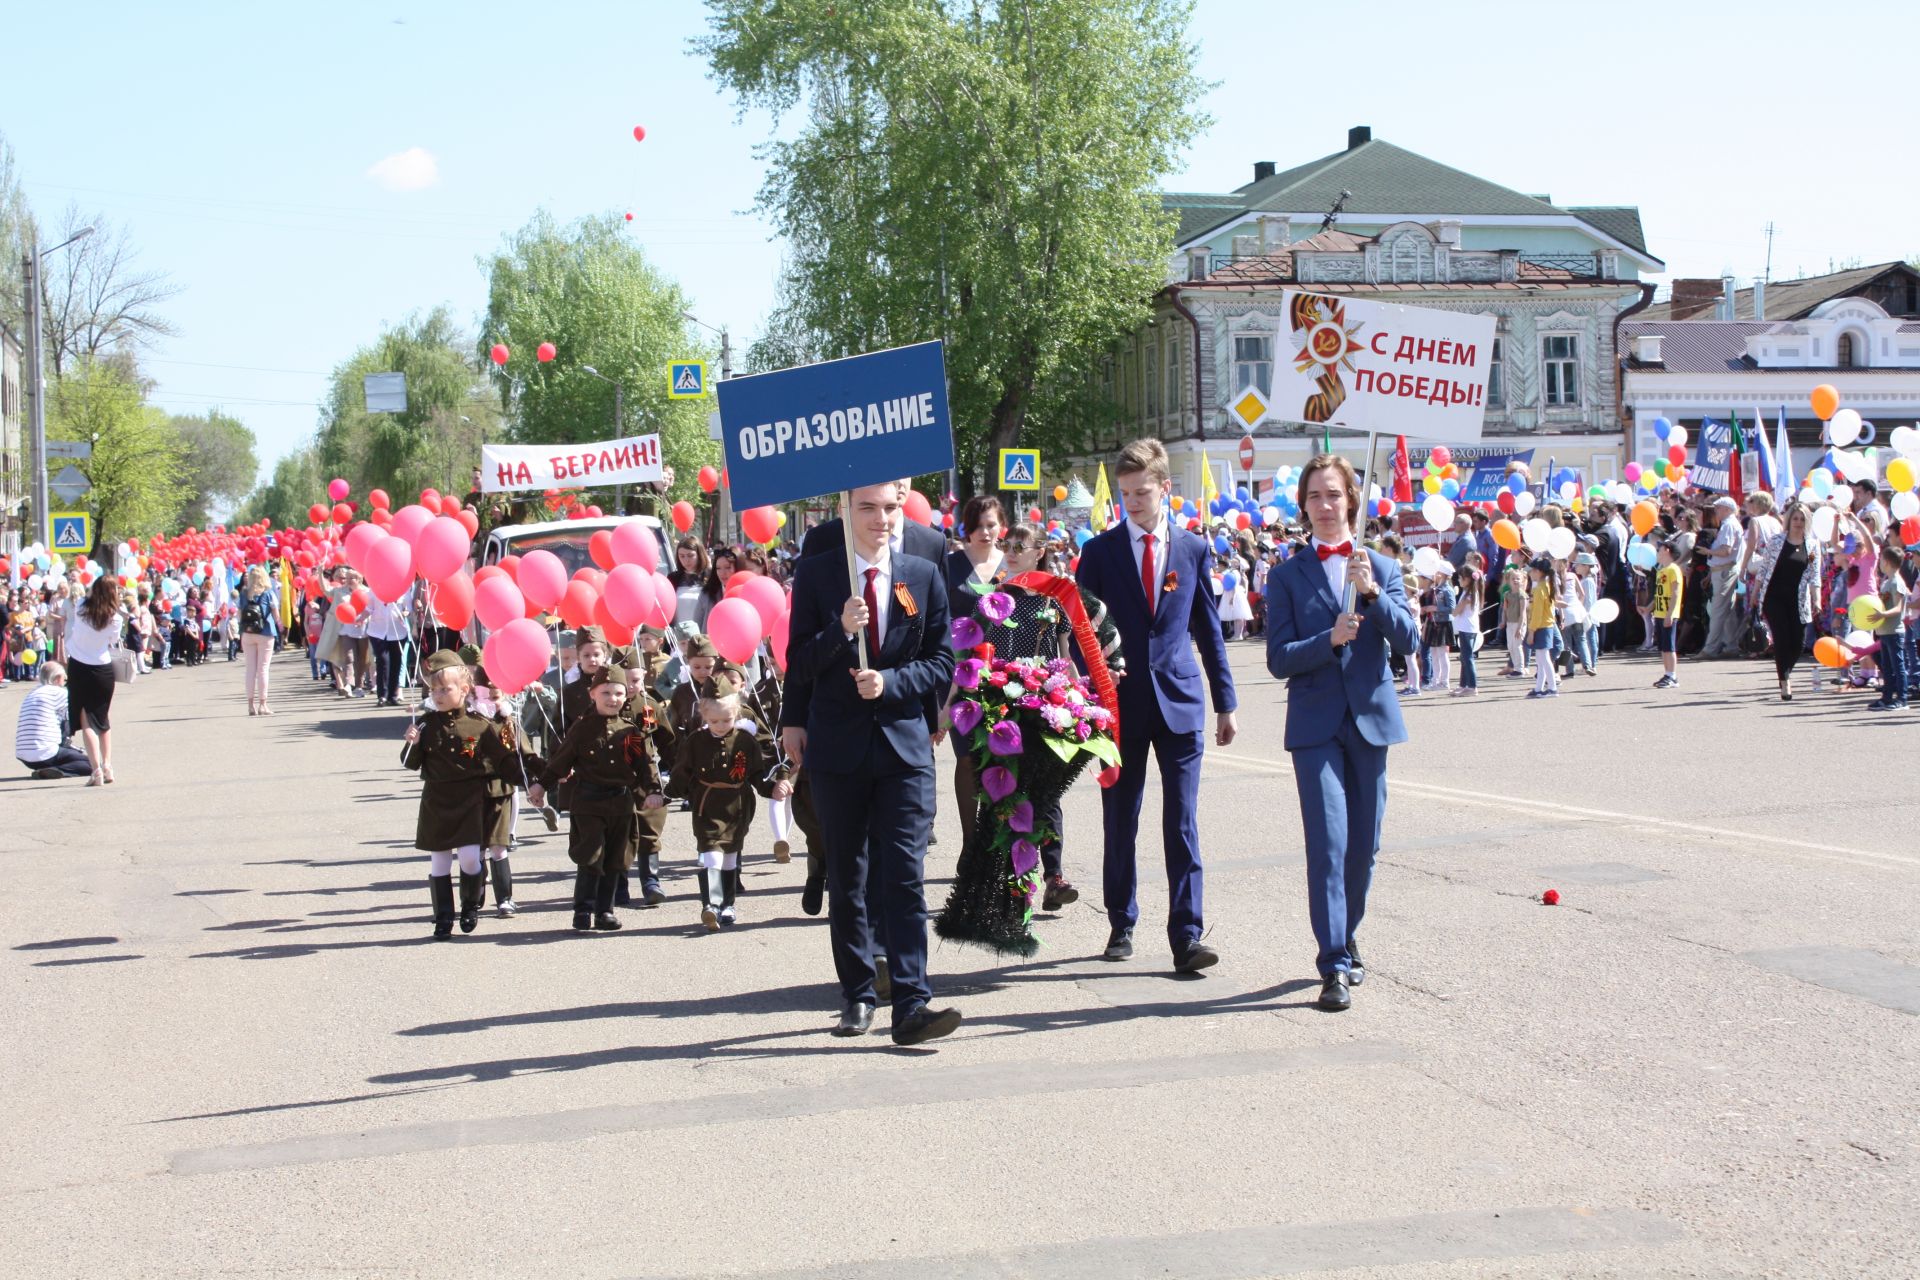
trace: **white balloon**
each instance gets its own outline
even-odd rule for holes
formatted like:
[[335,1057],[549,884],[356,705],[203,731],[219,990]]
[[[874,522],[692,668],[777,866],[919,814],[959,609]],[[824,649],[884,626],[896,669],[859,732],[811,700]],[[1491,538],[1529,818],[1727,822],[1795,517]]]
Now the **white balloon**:
[[1553,528],[1543,519],[1527,519],[1521,526],[1523,542],[1528,549],[1536,553],[1542,553],[1547,550],[1549,537]]
[[1863,630],[1854,630],[1847,635],[1845,641],[1848,647],[1857,650],[1868,648],[1873,642],[1872,636]]
[[1456,518],[1454,505],[1440,494],[1430,494],[1424,500],[1421,507],[1421,512],[1431,527],[1441,530],[1451,529]]
[[1861,434],[1862,420],[1857,411],[1848,408],[1837,411],[1828,422],[1828,433],[1830,442],[1843,448],[1855,442]]
[[1609,598],[1605,598],[1596,602],[1590,613],[1592,620],[1602,624],[1610,623],[1616,620],[1619,614],[1619,606],[1616,600]]
[[1667,443],[1669,447],[1685,447],[1688,437],[1685,428],[1677,423],[1671,427]]
[[1546,549],[1548,554],[1557,560],[1570,560],[1574,553],[1577,538],[1572,529],[1563,526],[1551,530],[1546,539]]
[[1891,512],[1894,518],[1902,521],[1920,514],[1920,496],[1911,491],[1902,491],[1893,495],[1890,505]]
[[1894,427],[1889,437],[1889,446],[1903,456],[1920,456],[1920,431],[1912,427]]
[[1413,559],[1414,570],[1424,577],[1435,575],[1446,562],[1437,549],[1430,546],[1424,546],[1416,550]]
[[1631,502],[1634,496],[1631,484],[1624,481],[1616,481],[1610,486],[1608,491],[1610,499],[1617,504],[1623,504]]
[[1833,455],[1835,468],[1850,484],[1874,479],[1875,469],[1874,462],[1860,454],[1844,450],[1834,450]]
[[1809,526],[1809,533],[1817,542],[1825,542],[1831,538],[1837,518],[1837,514],[1831,505],[1821,505],[1812,515]]
[[1528,515],[1535,509],[1537,502],[1531,491],[1524,491],[1515,495],[1514,504],[1514,514],[1524,517]]
[[1572,481],[1562,482],[1559,491],[1561,498],[1565,501],[1571,502],[1577,495],[1579,491],[1577,484]]

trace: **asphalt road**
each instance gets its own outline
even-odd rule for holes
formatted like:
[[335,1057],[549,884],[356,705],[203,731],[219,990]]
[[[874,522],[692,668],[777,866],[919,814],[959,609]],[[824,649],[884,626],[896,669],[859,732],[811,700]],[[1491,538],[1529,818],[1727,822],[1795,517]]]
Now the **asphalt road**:
[[[923,1051],[894,1050],[883,1032],[854,1044],[826,1035],[837,1006],[824,924],[798,912],[802,865],[775,866],[758,831],[738,929],[711,937],[698,928],[685,819],[675,823],[668,902],[612,936],[569,933],[564,839],[538,826],[514,856],[522,914],[445,945],[429,944],[423,862],[410,847],[416,786],[397,760],[404,715],[321,694],[289,655],[275,663],[277,717],[246,717],[238,663],[154,676],[120,692],[116,785],[4,781],[1,1232],[8,1275],[41,1276],[412,1275],[1146,1278],[1281,1276],[1912,1276],[1920,1268],[1920,803],[1913,798],[1920,715],[1870,716],[1858,694],[1776,700],[1759,664],[1689,665],[1680,691],[1655,693],[1645,659],[1614,661],[1545,703],[1500,680],[1477,702],[1423,697],[1408,709],[1414,741],[1392,753],[1390,817],[1365,938],[1370,977],[1344,1015],[1316,1012],[1298,814],[1280,736],[1285,691],[1265,676],[1258,642],[1237,645],[1242,740],[1208,755],[1202,811],[1210,937],[1225,959],[1202,978],[1175,978],[1161,939],[1165,886],[1146,872],[1139,954],[1128,964],[1101,961],[1097,792],[1089,779],[1068,799],[1068,861],[1087,896],[1039,928],[1045,946],[1031,962],[939,945],[931,958],[937,998],[965,1011],[960,1033]],[[945,785],[930,878],[949,875],[960,835]],[[11,728],[22,689],[0,690],[0,727]]]

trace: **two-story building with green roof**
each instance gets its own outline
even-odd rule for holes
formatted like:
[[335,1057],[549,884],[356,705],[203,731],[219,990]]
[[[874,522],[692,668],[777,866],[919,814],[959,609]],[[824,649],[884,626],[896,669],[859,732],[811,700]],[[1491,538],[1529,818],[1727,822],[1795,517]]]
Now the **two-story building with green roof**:
[[[1301,463],[1319,446],[1319,427],[1268,418],[1247,427],[1229,408],[1249,385],[1269,393],[1286,290],[1294,288],[1494,316],[1498,334],[1482,442],[1452,449],[1461,462],[1532,448],[1537,463],[1577,468],[1591,481],[1615,479],[1624,458],[1616,347],[1618,322],[1653,298],[1639,275],[1666,269],[1647,251],[1636,207],[1557,207],[1548,196],[1523,194],[1371,137],[1365,127],[1351,130],[1346,149],[1287,170],[1258,162],[1251,182],[1228,193],[1166,193],[1163,204],[1178,218],[1175,252],[1149,324],[1113,352],[1100,390],[1118,408],[1104,446],[1149,434],[1167,442],[1180,492],[1197,495],[1202,448],[1218,470],[1246,433],[1257,441],[1253,480],[1264,487],[1280,465]],[[1358,461],[1361,443],[1334,441]],[[1234,482],[1246,482],[1235,461]]]

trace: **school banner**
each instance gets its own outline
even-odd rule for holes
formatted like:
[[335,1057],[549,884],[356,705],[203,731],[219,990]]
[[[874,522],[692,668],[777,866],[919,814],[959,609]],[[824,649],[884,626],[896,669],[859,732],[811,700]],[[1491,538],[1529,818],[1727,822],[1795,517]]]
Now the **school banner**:
[[487,444],[482,446],[481,491],[487,493],[563,487],[588,487],[658,482],[664,478],[660,437],[656,434],[611,441],[558,445],[525,445]]
[[945,471],[954,465],[952,426],[947,403],[943,345],[934,341],[716,383],[730,497],[736,510],[800,500],[902,477]]
[[1720,492],[1729,490],[1729,471],[1733,460],[1734,432],[1732,424],[1706,419],[1701,422],[1696,439],[1696,453],[1689,477],[1690,483],[1695,487]]
[[1270,413],[1281,419],[1432,440],[1475,440],[1481,438],[1495,327],[1494,317],[1291,291],[1285,294],[1280,338],[1276,352]]
[[1457,499],[1458,503],[1487,503],[1497,501],[1498,494],[1507,487],[1508,466],[1515,461],[1531,465],[1534,453],[1532,449],[1488,454],[1475,461],[1473,473]]

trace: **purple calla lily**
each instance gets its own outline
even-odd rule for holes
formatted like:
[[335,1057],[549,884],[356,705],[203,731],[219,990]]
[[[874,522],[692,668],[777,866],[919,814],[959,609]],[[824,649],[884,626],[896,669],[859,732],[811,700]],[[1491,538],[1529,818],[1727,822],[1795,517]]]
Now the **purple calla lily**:
[[1023,742],[1019,726],[1011,721],[1002,721],[989,731],[989,749],[995,756],[1016,756],[1022,753]]
[[1001,766],[990,766],[982,771],[980,780],[982,788],[993,802],[997,803],[1005,798],[1015,790],[1017,783],[1012,772]]
[[954,680],[957,686],[963,689],[973,690],[979,687],[986,664],[977,658],[969,658],[958,663],[955,669]]
[[993,592],[982,597],[977,608],[979,615],[996,624],[1004,621],[1013,613],[1014,603],[1012,597],[1003,592]]
[[1040,857],[1039,848],[1030,841],[1023,838],[1014,840],[1011,849],[1011,865],[1015,874],[1024,876],[1032,871],[1039,863]]
[[950,635],[952,647],[960,651],[970,650],[984,642],[985,634],[979,623],[970,617],[963,617],[954,620],[951,626]]
[[984,712],[980,704],[969,700],[960,700],[953,703],[949,712],[951,723],[955,731],[963,735],[971,734],[983,718]]
[[1008,827],[1015,832],[1029,835],[1034,829],[1034,808],[1030,801],[1022,800],[1015,805],[1008,819]]

